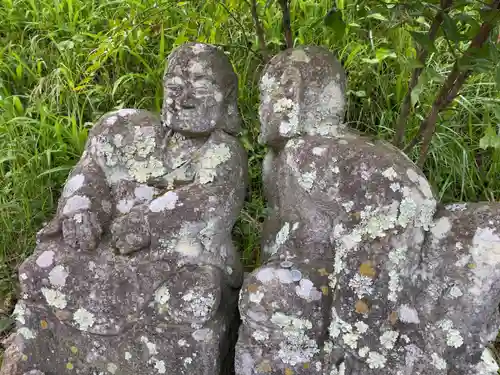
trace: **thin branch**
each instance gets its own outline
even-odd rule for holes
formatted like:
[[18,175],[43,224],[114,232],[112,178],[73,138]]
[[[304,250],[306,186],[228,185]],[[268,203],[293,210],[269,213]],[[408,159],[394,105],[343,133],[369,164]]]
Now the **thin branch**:
[[[414,69],[409,83],[407,92],[401,105],[399,118],[396,127],[396,131],[393,142],[396,147],[401,147],[406,129],[408,115],[409,115],[411,104],[411,94],[418,83],[419,78],[423,71],[422,66]],[[452,6],[453,0],[441,0],[441,8],[435,16],[430,28],[428,35],[429,40],[433,43],[436,38],[439,28],[443,21],[443,12],[448,12],[450,7]],[[417,57],[418,61],[424,66],[428,56],[428,52],[425,48],[420,47]]]
[[249,40],[246,34],[244,25],[241,22],[231,11],[224,3],[224,2],[219,0],[218,2],[226,11],[229,15],[240,27],[246,44],[249,45]]
[[285,36],[286,48],[293,48],[293,37],[291,29],[291,20],[289,4],[289,0],[279,0],[283,15],[283,19],[282,23]]
[[[419,130],[419,134],[415,137],[405,150],[408,151],[417,143],[420,136],[424,136],[418,162],[419,167],[423,167],[429,150],[431,140],[435,131],[439,112],[446,108],[457,96],[461,88],[468,78],[472,73],[471,68],[461,72],[459,71],[460,61],[456,61],[452,70],[434,102],[431,110],[426,119],[422,122]],[[471,57],[477,49],[481,48],[486,41],[495,25],[490,20],[483,23],[478,32],[474,37],[469,47],[460,60]],[[500,9],[500,0],[494,0],[490,6],[493,9]]]
[[[263,61],[267,63],[269,55],[266,43],[265,41],[264,30],[260,21],[258,14],[257,4],[257,0],[251,0],[251,4],[249,4],[251,8],[251,12],[258,40],[260,50]],[[248,5],[248,1],[247,2]]]

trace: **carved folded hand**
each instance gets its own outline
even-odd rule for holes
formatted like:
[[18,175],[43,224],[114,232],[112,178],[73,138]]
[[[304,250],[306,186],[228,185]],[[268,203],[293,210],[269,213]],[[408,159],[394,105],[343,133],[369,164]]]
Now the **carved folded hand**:
[[140,250],[149,246],[151,239],[147,215],[144,210],[144,206],[136,206],[129,213],[114,220],[111,226],[112,241],[115,247],[119,250],[121,254],[128,254]]
[[99,215],[89,210],[82,210],[68,215],[57,216],[40,231],[37,236],[38,241],[54,236],[61,235],[65,243],[73,248],[87,251],[91,251],[96,249],[102,236],[103,230],[103,226],[99,219]]

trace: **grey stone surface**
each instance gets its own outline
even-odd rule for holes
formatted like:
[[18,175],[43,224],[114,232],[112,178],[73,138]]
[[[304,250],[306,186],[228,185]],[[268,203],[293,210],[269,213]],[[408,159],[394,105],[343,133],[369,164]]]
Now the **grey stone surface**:
[[264,261],[262,266],[244,279],[239,302],[242,324],[236,349],[235,368],[238,375],[271,374],[376,375],[443,375],[494,374],[497,367],[484,347],[498,333],[500,289],[500,203],[458,204],[439,208],[433,191],[422,173],[404,154],[387,143],[373,140],[349,130],[343,123],[346,81],[341,66],[329,52],[319,47],[300,47],[283,52],[272,59],[261,78],[261,140],[270,146],[263,167],[265,192],[270,212],[265,224],[263,237]]
[[232,242],[231,231],[244,201],[247,179],[247,159],[245,151],[234,135],[239,130],[240,118],[236,106],[237,78],[227,57],[214,46],[189,43],[172,52],[165,74],[165,98],[162,116],[142,110],[124,109],[104,115],[91,130],[83,156],[69,176],[61,196],[56,216],[40,231],[35,252],[21,266],[19,272],[22,294],[15,310],[17,330],[8,349],[1,374],[89,375],[106,374],[134,375],[139,374],[200,374],[211,375],[225,372],[232,343],[230,337],[237,312],[238,289],[243,277],[239,256]]

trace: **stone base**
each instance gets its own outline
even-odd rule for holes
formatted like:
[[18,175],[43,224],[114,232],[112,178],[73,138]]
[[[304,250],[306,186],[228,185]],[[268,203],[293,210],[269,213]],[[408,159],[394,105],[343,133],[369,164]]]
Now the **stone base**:
[[[33,372],[46,375],[64,375],[69,374],[96,375],[113,374],[126,375],[171,374],[200,375],[229,374],[232,370],[228,365],[233,359],[228,357],[235,340],[229,337],[229,333],[236,331],[238,327],[230,327],[238,322],[234,315],[218,313],[214,319],[202,326],[176,325],[168,325],[152,327],[138,323],[118,336],[100,336],[77,330],[64,324],[52,313],[36,305],[30,305],[20,302],[25,305],[24,324],[19,326],[14,340],[6,352],[0,375],[23,375]],[[224,305],[224,311],[231,311]]]

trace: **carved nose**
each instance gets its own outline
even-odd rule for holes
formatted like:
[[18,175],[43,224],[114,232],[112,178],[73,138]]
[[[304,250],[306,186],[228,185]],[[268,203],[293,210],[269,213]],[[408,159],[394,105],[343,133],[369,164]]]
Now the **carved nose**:
[[182,94],[180,98],[179,97],[179,101],[181,108],[186,109],[192,109],[196,106],[194,104],[194,100],[191,89],[186,89]]

